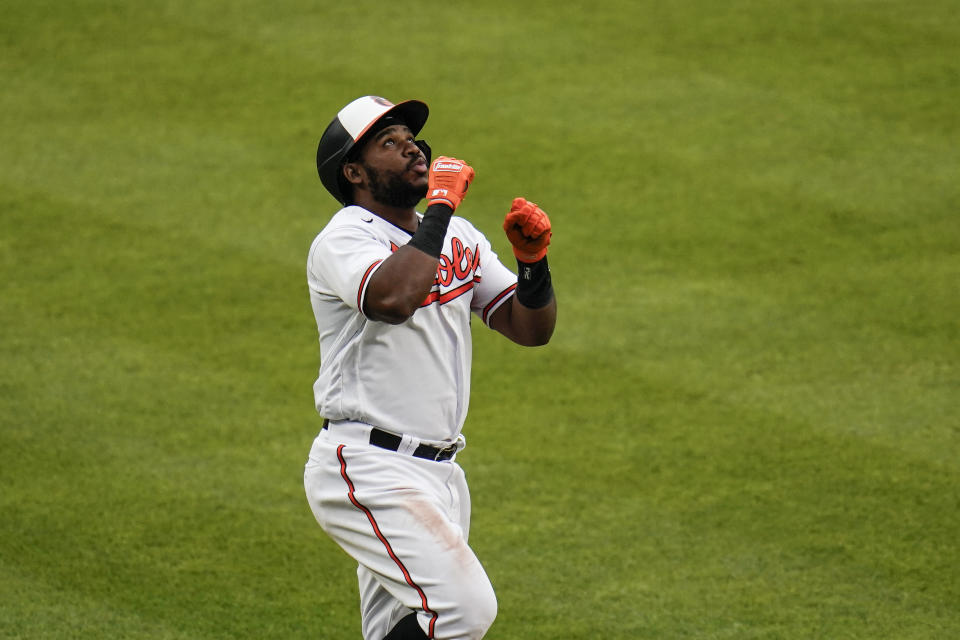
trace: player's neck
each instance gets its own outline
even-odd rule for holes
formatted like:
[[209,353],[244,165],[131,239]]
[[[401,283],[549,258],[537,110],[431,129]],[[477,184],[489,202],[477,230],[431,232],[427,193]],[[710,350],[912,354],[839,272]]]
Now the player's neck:
[[419,221],[415,207],[410,207],[402,208],[386,205],[370,198],[358,198],[356,204],[364,208],[389,222],[394,225],[413,233],[418,229]]

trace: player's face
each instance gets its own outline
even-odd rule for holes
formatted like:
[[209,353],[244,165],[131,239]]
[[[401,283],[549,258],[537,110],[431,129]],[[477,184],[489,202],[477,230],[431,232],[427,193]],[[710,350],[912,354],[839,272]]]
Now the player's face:
[[414,142],[414,136],[406,125],[394,125],[381,130],[365,147],[359,161],[367,175],[367,187],[376,201],[396,207],[412,207],[425,197],[428,187],[428,168],[424,154]]

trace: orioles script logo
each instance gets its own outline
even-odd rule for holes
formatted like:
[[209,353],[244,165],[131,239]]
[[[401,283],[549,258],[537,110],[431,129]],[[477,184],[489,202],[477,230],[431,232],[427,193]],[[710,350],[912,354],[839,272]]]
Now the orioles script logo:
[[[454,237],[451,242],[451,249],[452,255],[441,254],[432,290],[420,307],[428,306],[433,303],[445,304],[471,291],[475,282],[480,278],[476,274],[480,261],[478,246],[473,249],[466,247],[458,237]],[[399,245],[391,242],[391,249],[394,253],[399,249]]]

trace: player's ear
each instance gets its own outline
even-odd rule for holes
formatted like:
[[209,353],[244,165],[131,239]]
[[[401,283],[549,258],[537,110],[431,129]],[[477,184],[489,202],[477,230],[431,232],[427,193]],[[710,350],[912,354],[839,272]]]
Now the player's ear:
[[363,168],[359,163],[353,162],[348,162],[343,167],[343,175],[347,182],[353,185],[359,185],[364,181]]

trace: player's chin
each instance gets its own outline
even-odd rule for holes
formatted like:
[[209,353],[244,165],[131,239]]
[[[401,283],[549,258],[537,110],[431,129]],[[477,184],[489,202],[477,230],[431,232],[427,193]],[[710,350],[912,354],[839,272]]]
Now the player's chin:
[[410,184],[409,188],[395,194],[394,195],[391,203],[399,206],[410,207],[414,207],[426,197],[428,189],[427,184],[422,187]]
[[411,185],[411,193],[418,195],[420,199],[425,198],[427,194],[429,185],[428,180],[424,179],[422,182],[418,181],[414,181]]
[[429,174],[414,170],[409,172],[411,186],[419,187],[422,186],[425,191],[428,187],[429,181]]

